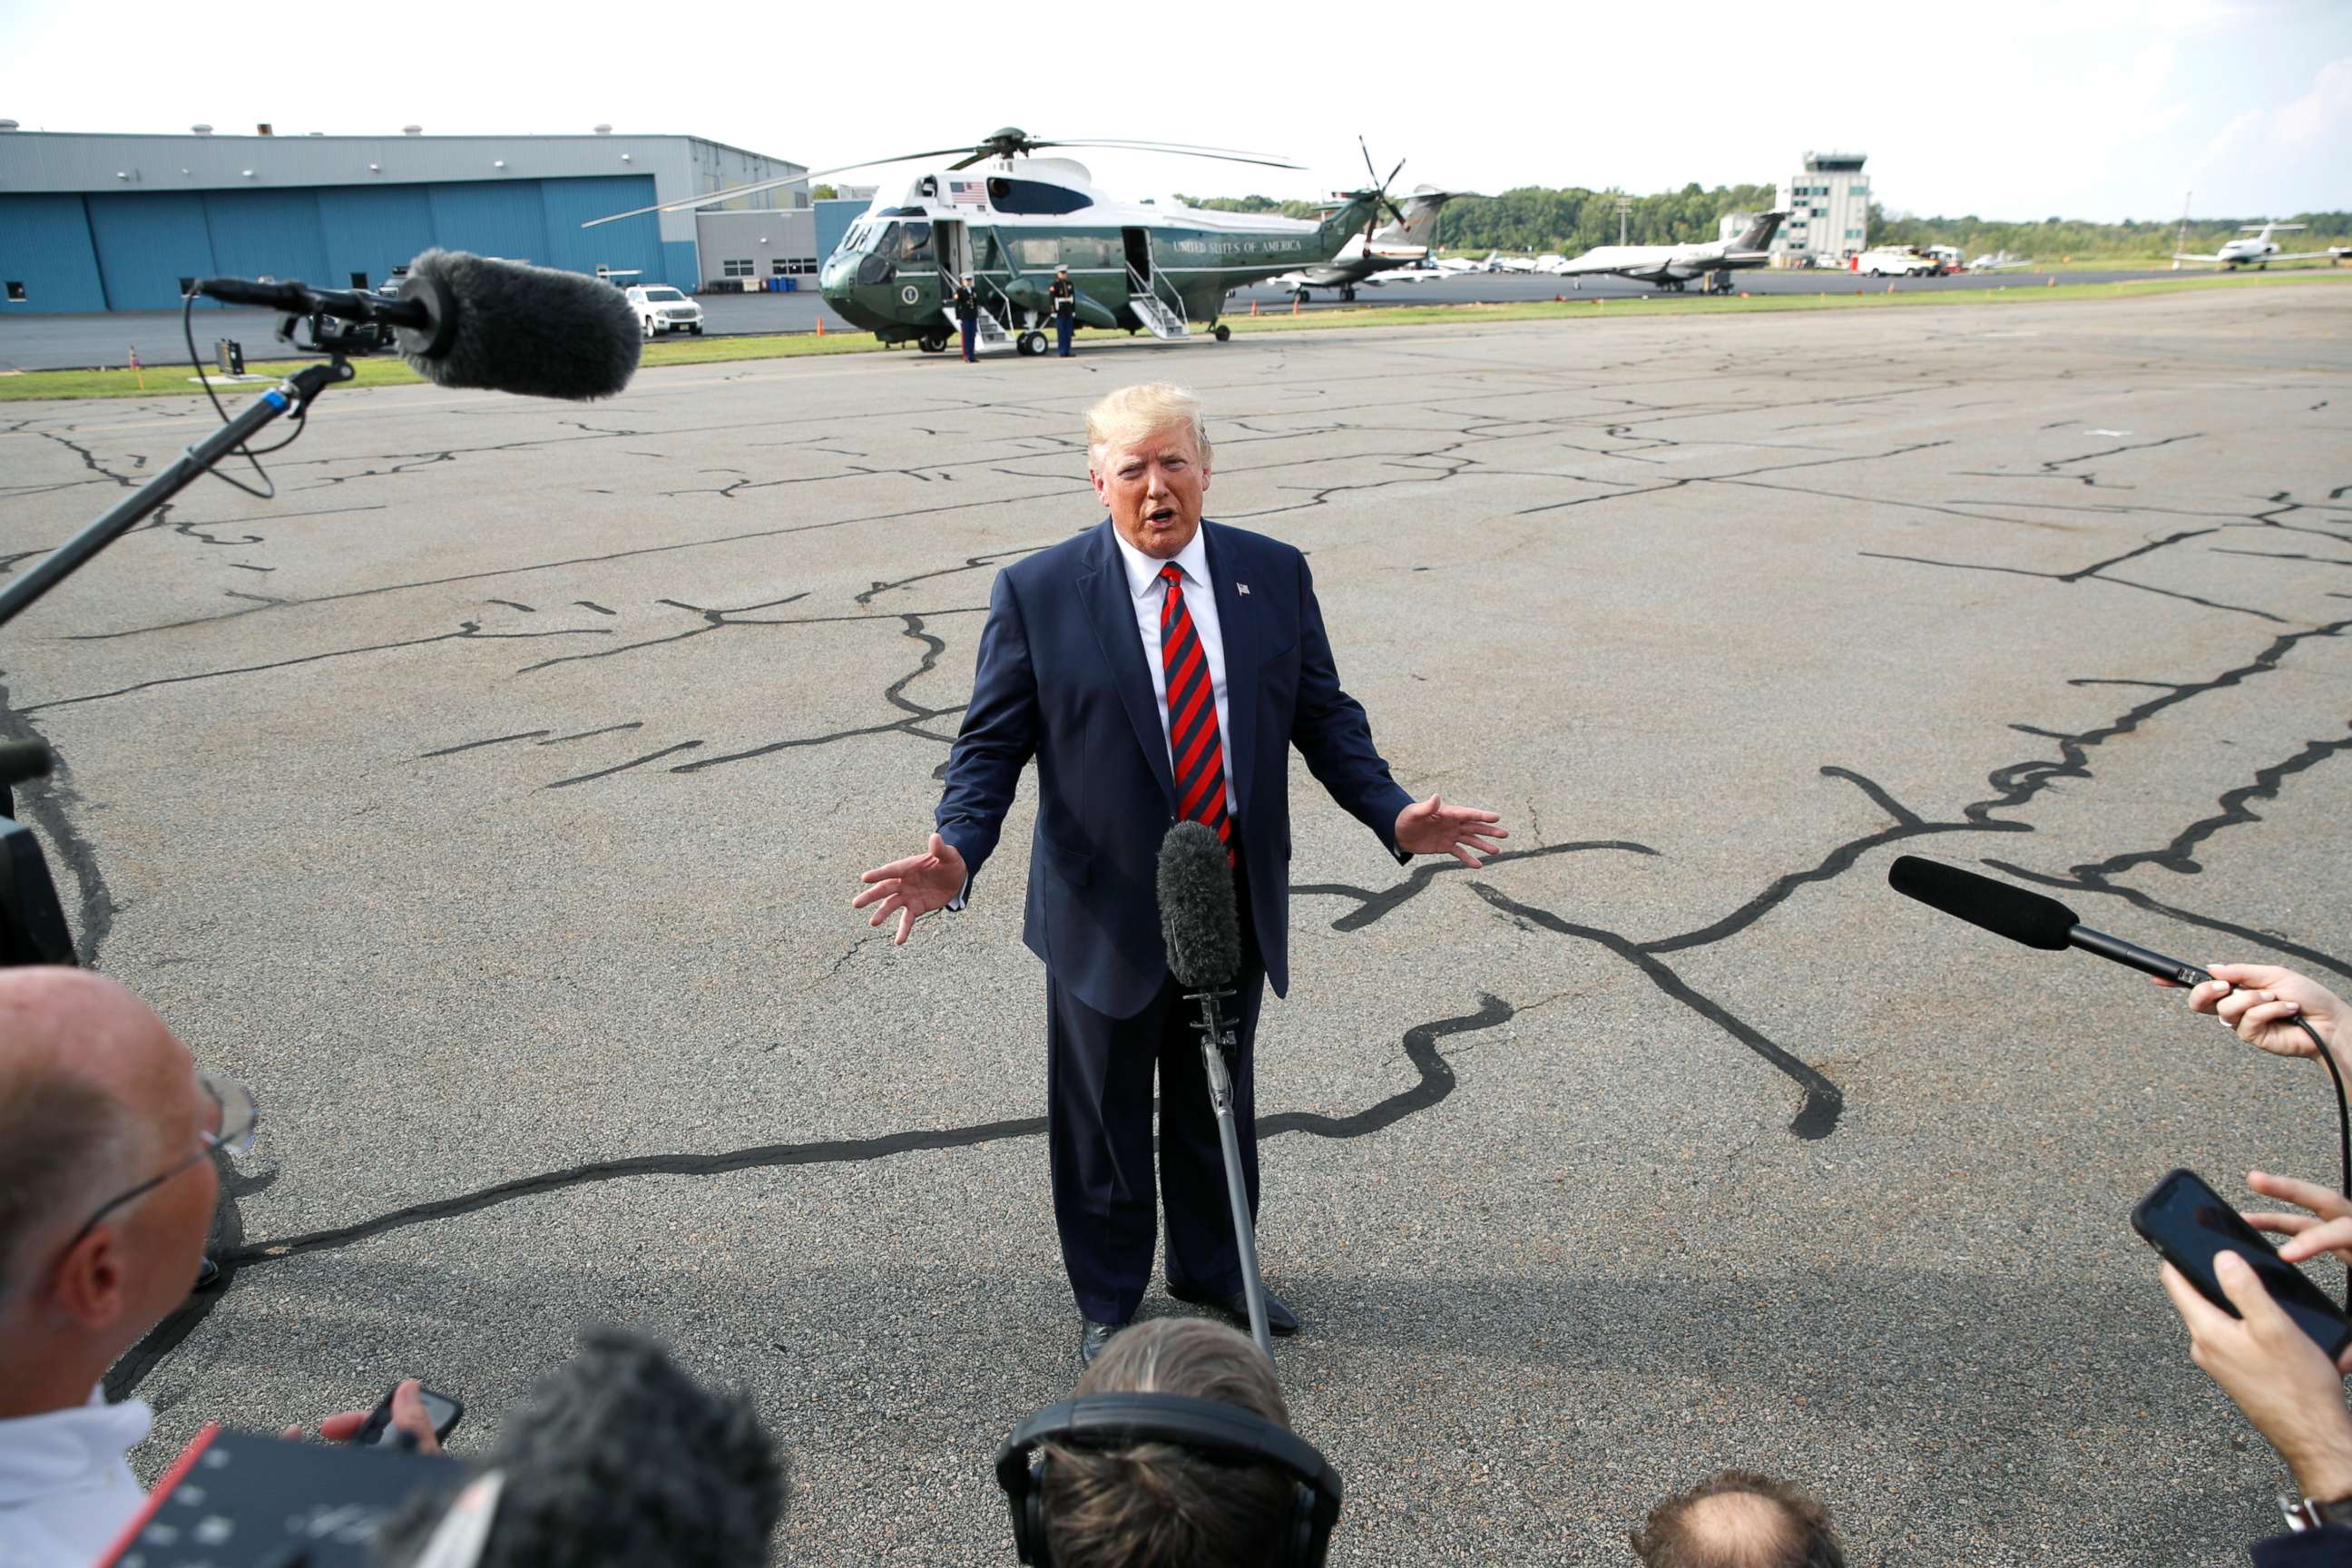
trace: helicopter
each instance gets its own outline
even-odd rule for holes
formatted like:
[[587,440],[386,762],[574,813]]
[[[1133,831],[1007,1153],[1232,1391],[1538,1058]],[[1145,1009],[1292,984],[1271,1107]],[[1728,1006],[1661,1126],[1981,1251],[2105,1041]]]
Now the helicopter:
[[819,268],[821,296],[840,316],[887,344],[913,341],[927,353],[943,353],[954,329],[951,303],[959,277],[971,273],[981,304],[977,348],[1044,355],[1053,310],[1047,289],[1061,266],[1069,270],[1080,324],[1177,341],[1203,329],[1223,342],[1231,331],[1219,319],[1228,291],[1334,258],[1360,231],[1367,235],[1384,211],[1402,219],[1381,186],[1336,194],[1336,203],[1320,222],[1124,200],[1096,188],[1086,167],[1068,158],[1035,156],[1044,150],[1085,147],[1147,151],[1291,169],[1302,166],[1280,158],[1227,149],[1122,140],[1045,140],[1008,126],[971,145],[883,158],[732,188],[590,221],[584,227],[648,213],[708,205],[855,169],[940,158],[954,160],[915,177],[893,196],[886,186]]

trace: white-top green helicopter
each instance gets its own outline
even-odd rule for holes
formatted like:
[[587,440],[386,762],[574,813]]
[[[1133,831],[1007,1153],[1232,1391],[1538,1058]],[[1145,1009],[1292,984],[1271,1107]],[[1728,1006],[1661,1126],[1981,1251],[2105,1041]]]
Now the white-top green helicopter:
[[709,205],[772,188],[880,164],[952,157],[955,161],[916,176],[893,195],[887,185],[820,268],[822,297],[843,318],[888,343],[915,340],[926,353],[943,352],[954,329],[952,299],[960,276],[971,273],[982,309],[977,346],[1042,355],[1053,313],[1047,291],[1059,267],[1068,268],[1080,324],[1178,340],[1206,328],[1222,342],[1230,332],[1218,320],[1228,291],[1333,258],[1353,237],[1395,211],[1382,188],[1345,192],[1321,223],[1123,200],[1093,187],[1087,169],[1072,160],[1033,156],[1049,148],[1098,147],[1155,152],[1295,169],[1287,160],[1231,150],[1123,140],[1043,140],[1007,126],[973,146],[899,155],[743,185],[596,220]]

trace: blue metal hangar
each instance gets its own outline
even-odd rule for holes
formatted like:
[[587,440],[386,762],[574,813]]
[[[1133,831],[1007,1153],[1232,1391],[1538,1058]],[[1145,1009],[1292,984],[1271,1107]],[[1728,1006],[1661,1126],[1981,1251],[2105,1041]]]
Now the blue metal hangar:
[[184,136],[28,132],[0,120],[0,312],[62,312],[177,309],[193,279],[214,276],[267,277],[334,288],[376,286],[419,252],[436,246],[593,274],[628,274],[688,290],[751,266],[748,258],[705,257],[700,218],[740,226],[752,211],[772,216],[779,237],[815,226],[804,185],[780,187],[707,213],[651,214],[584,230],[583,221],[739,184],[805,174],[805,166],[696,137],[618,135],[426,136],[415,125],[391,136],[216,134],[205,125]]

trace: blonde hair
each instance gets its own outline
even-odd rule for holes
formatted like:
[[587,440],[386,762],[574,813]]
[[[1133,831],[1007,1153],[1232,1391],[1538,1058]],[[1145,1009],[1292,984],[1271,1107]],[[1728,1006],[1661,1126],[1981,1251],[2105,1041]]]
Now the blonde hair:
[[1201,463],[1205,467],[1212,459],[1212,446],[1206,432],[1200,402],[1186,390],[1169,383],[1136,384],[1120,388],[1101,398],[1087,414],[1087,433],[1090,459],[1112,444],[1134,441],[1176,425],[1183,425],[1194,437]]

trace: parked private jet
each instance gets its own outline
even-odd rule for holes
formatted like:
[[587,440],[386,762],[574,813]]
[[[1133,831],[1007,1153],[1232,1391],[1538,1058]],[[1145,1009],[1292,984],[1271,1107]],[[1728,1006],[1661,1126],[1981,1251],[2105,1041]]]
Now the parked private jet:
[[1737,238],[1703,244],[1599,247],[1550,270],[1561,276],[1619,275],[1681,292],[1689,279],[1732,269],[1763,267],[1769,261],[1767,247],[1787,211],[1773,211],[1758,215],[1746,231]]
[[2242,232],[2251,232],[2251,237],[2227,241],[2212,255],[2175,253],[2174,261],[2219,265],[2228,271],[2242,266],[2252,266],[2259,269],[2265,268],[2270,262],[2330,258],[2332,251],[2284,253],[2272,237],[2274,232],[2303,230],[2305,224],[2266,222],[2241,226]]

